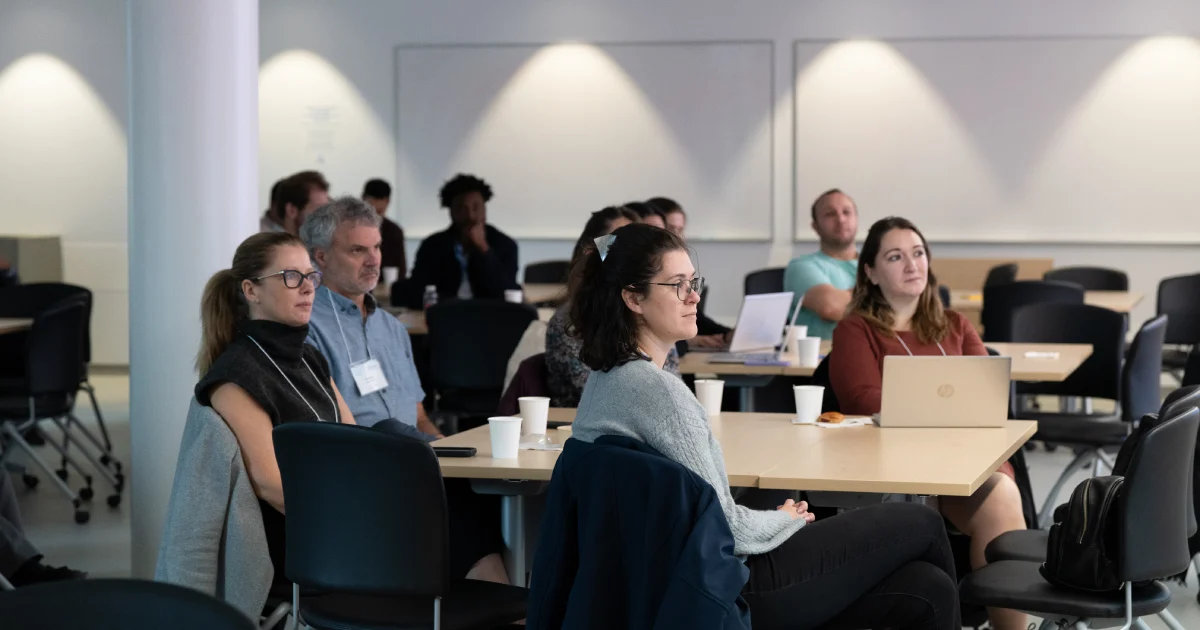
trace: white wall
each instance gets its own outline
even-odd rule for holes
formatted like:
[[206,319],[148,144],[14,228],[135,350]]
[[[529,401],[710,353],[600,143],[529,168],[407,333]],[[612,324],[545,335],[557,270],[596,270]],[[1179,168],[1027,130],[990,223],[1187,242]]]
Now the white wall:
[[[774,238],[770,243],[695,242],[702,272],[712,284],[711,313],[726,319],[735,317],[743,274],[758,267],[782,265],[792,256],[814,250],[812,242],[793,243],[793,207],[805,208],[809,199],[793,200],[793,184],[806,173],[793,174],[793,124],[792,117],[793,49],[795,40],[959,38],[1094,36],[1137,37],[1200,32],[1200,4],[1190,0],[1156,0],[1133,3],[1120,0],[1041,2],[1037,0],[969,2],[942,0],[816,2],[765,0],[748,5],[710,0],[594,0],[554,3],[537,0],[483,1],[449,0],[435,3],[404,1],[262,0],[262,59],[299,48],[309,50],[333,67],[378,118],[377,135],[354,147],[340,146],[345,161],[336,164],[335,190],[355,191],[365,177],[396,173],[394,51],[396,45],[477,43],[532,44],[571,41],[610,43],[615,42],[772,40],[776,104],[773,128]],[[1054,243],[1052,239],[1037,244],[940,242],[935,244],[937,256],[1051,256],[1060,264],[1096,264],[1127,270],[1134,289],[1148,296],[1133,316],[1136,323],[1153,313],[1155,287],[1162,277],[1200,269],[1200,248],[1194,245]],[[522,263],[568,256],[571,243],[562,240],[522,239]],[[272,156],[264,141],[263,180],[283,174],[274,162],[290,164],[294,156]],[[863,227],[891,210],[875,204],[861,208]],[[325,103],[338,97],[315,92],[293,94],[299,102]],[[1153,208],[1123,207],[1100,211],[1153,215]],[[434,199],[429,199],[429,213],[439,212]],[[494,216],[494,222],[503,228],[504,216]],[[411,240],[408,251],[415,251],[417,239]],[[595,208],[578,208],[580,215]]]
[[126,261],[126,215],[127,183],[124,1],[120,0],[0,0],[0,195],[0,234],[59,235],[62,239],[65,281],[86,286],[94,290],[93,358],[96,363],[128,363],[128,275]]

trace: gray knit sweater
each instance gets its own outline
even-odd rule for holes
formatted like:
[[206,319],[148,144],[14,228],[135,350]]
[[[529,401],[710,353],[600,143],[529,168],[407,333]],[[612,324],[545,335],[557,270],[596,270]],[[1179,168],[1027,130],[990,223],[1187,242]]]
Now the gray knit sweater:
[[713,435],[704,409],[682,381],[645,360],[635,360],[606,372],[592,372],[585,386],[572,430],[573,437],[589,443],[604,435],[626,436],[642,441],[695,473],[712,485],[718,496],[735,541],[735,554],[741,557],[765,553],[777,547],[806,523],[779,511],[754,510],[735,504],[730,491],[722,450]]

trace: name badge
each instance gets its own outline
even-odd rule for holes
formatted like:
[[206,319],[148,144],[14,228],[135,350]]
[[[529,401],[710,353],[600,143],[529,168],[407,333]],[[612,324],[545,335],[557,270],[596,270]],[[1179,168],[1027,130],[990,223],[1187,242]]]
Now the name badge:
[[386,388],[388,383],[378,360],[370,359],[359,363],[351,365],[351,371],[360,395],[367,395]]

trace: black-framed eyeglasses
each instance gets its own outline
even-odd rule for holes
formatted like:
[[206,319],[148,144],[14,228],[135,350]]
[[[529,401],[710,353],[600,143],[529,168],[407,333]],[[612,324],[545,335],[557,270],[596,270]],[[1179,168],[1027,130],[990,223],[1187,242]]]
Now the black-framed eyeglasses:
[[643,284],[650,285],[675,287],[677,297],[681,301],[686,301],[692,292],[700,293],[704,287],[705,278],[701,277],[696,277],[690,280],[684,280],[673,283],[664,283],[648,282]]
[[250,279],[256,281],[276,276],[281,276],[285,287],[292,289],[299,288],[305,279],[310,280],[314,289],[318,288],[321,284],[323,274],[319,271],[314,270],[306,274],[294,269],[287,269],[274,273]]

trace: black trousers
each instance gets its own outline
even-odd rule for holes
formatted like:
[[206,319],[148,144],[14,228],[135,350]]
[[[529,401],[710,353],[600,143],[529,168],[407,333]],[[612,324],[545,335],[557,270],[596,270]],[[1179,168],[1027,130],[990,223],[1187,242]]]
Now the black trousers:
[[755,629],[786,628],[790,629],[823,628],[843,630],[881,628],[936,630],[960,630],[959,609],[954,563],[941,514],[920,504],[886,503],[855,510],[808,524],[779,547],[767,553],[749,557],[746,562],[751,574],[743,592],[749,604]]

